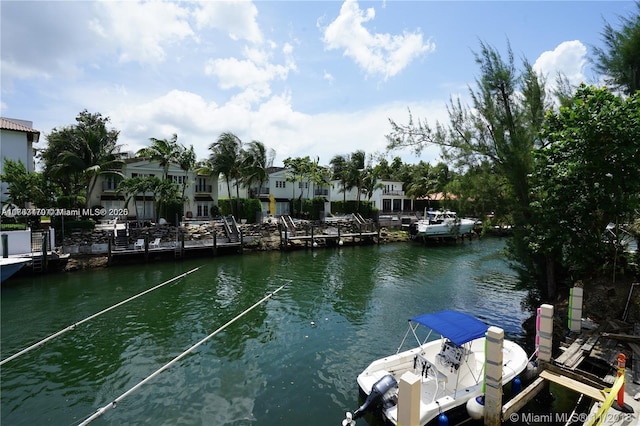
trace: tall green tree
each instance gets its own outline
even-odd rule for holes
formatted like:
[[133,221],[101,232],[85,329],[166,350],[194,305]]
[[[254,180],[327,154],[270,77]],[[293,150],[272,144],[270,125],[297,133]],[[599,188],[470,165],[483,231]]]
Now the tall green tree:
[[100,113],[92,114],[85,110],[76,118],[77,124],[59,132],[54,129],[49,139],[51,152],[45,152],[43,156],[47,161],[54,161],[53,165],[45,163],[45,169],[46,173],[56,179],[60,178],[65,179],[64,175],[75,175],[77,182],[81,182],[85,193],[87,208],[99,176],[111,175],[123,177],[121,170],[124,164],[123,155],[117,142],[118,131],[106,128],[110,118],[102,117]]
[[184,148],[183,146],[178,155],[177,159],[177,163],[182,171],[184,172],[182,182],[181,198],[184,202],[185,196],[186,188],[188,184],[188,176],[189,172],[194,170],[196,166],[196,156],[193,145],[190,145],[190,148]]
[[[238,213],[239,187],[241,175],[243,153],[243,143],[235,134],[228,132],[224,132],[208,147],[211,152],[209,159],[209,166],[212,173],[223,176],[226,183],[229,196],[230,209],[237,217]],[[234,181],[236,186],[236,207],[235,212],[233,207],[231,193],[231,181]]]
[[42,174],[34,171],[29,171],[21,160],[16,161],[5,157],[3,168],[4,172],[0,176],[0,180],[8,184],[8,202],[14,204],[19,207],[26,207],[28,203],[32,203],[36,206],[41,207],[53,206],[49,182],[45,179]]
[[[601,265],[611,259],[612,251],[603,237],[605,229],[609,223],[631,223],[640,208],[640,107],[640,91],[623,100],[606,90],[582,85],[576,93],[572,104],[548,115],[542,134],[547,143],[537,154],[537,166],[533,175],[533,192],[536,196],[532,203],[535,214],[541,219],[528,225],[529,244],[537,255],[552,257],[557,261],[556,270],[564,275],[576,280],[600,271],[594,270],[594,265]],[[548,295],[552,295],[555,289],[550,287],[546,289]]]
[[140,149],[136,154],[138,156],[147,158],[153,161],[158,161],[159,165],[163,168],[163,179],[168,179],[168,170],[172,162],[177,163],[180,153],[185,149],[178,144],[178,136],[174,133],[170,139],[164,139],[150,138],[151,146]]
[[640,2],[636,1],[636,12],[627,17],[620,17],[620,29],[615,29],[610,23],[606,23],[601,35],[605,48],[592,47],[595,58],[593,60],[596,70],[605,76],[605,81],[614,88],[620,90],[629,96],[640,89]]
[[532,220],[529,203],[529,176],[532,171],[534,149],[541,146],[539,134],[548,104],[543,81],[535,72],[529,62],[523,60],[519,70],[516,66],[512,50],[508,45],[506,59],[494,48],[481,42],[479,52],[475,54],[475,60],[481,72],[476,81],[476,87],[469,89],[471,105],[466,107],[460,100],[452,100],[448,106],[449,122],[445,125],[437,123],[434,129],[424,120],[414,121],[410,112],[408,124],[399,124],[390,119],[392,130],[387,137],[389,149],[410,148],[419,153],[424,147],[433,144],[441,147],[443,158],[452,162],[456,168],[466,168],[480,164],[484,161],[489,162],[507,183],[505,198],[513,215],[514,225],[514,237],[510,242],[510,250],[515,259],[531,269],[533,260],[521,229]]
[[346,190],[350,190],[353,188],[357,188],[357,206],[356,211],[359,211],[363,182],[366,159],[366,153],[360,149],[350,154],[350,160],[348,164],[348,177]]
[[340,190],[343,194],[343,203],[346,203],[346,191],[347,183],[349,179],[348,160],[347,156],[341,155],[335,155],[330,162],[332,174],[332,179],[340,181],[341,188]]
[[313,164],[309,156],[304,157],[298,157],[294,158],[290,157],[286,158],[283,162],[286,169],[287,180],[294,183],[298,183],[300,191],[298,198],[300,206],[300,213],[302,213],[303,206],[304,184],[306,182],[307,189],[311,180]]
[[258,184],[256,194],[251,194],[257,197],[261,192],[265,182],[268,180],[268,169],[272,167],[275,156],[275,151],[267,148],[262,142],[254,140],[248,144],[243,153],[241,169],[242,169],[242,176],[243,184],[251,191],[253,185]]

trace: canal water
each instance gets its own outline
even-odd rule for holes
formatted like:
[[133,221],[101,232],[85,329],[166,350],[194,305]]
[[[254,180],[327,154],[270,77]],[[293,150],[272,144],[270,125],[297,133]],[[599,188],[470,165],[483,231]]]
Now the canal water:
[[[129,390],[159,368],[284,284],[284,288],[162,373],[140,387],[92,424],[99,425],[147,424],[154,425],[340,425],[346,411],[354,411],[359,405],[356,375],[373,360],[395,352],[404,335],[409,317],[446,308],[465,311],[504,329],[508,339],[522,339],[522,321],[530,315],[520,307],[525,292],[516,289],[517,279],[504,257],[504,240],[491,238],[460,244],[431,247],[409,243],[289,252],[270,252],[206,258],[12,279],[1,290],[1,359],[119,302],[199,266],[198,270],[80,325],[45,344],[3,365],[0,372],[1,425],[75,425]],[[377,423],[369,417],[357,421],[360,425]]]

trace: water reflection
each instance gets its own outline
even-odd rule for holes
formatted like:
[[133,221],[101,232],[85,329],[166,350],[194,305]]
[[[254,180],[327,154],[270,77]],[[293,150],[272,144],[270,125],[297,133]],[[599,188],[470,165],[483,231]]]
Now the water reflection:
[[514,275],[500,255],[504,241],[484,240],[457,246],[431,247],[409,244],[342,248],[294,252],[272,252],[132,267],[122,267],[27,279],[10,288],[2,288],[2,358],[47,335],[196,266],[202,269],[94,320],[3,367],[1,379],[1,424],[74,424],[111,401],[284,283],[286,288],[230,326],[187,357],[149,382],[94,424],[280,425],[285,424],[325,425],[340,424],[345,412],[358,406],[358,391],[355,376],[372,360],[396,350],[410,316],[446,308],[465,310],[505,329],[508,336],[519,336],[525,314],[519,308],[524,293],[516,289]]

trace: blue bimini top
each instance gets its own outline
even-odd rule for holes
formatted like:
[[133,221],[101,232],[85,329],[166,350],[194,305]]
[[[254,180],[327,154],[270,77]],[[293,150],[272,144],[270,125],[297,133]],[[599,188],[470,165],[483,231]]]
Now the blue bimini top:
[[485,336],[488,326],[478,319],[470,315],[461,312],[449,310],[444,310],[436,313],[424,314],[408,320],[421,324],[433,330],[454,343],[459,346],[472,340]]

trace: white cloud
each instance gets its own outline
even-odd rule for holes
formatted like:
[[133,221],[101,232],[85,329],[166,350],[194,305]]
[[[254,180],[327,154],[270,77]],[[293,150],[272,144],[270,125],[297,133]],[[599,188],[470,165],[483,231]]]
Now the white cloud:
[[262,43],[262,35],[259,27],[257,23],[258,10],[252,2],[241,0],[235,1],[208,1],[200,3],[200,7],[195,13],[197,27],[200,28],[212,27],[227,32],[230,38],[234,40],[245,40],[254,43]]
[[195,37],[187,19],[189,15],[189,11],[172,2],[137,2],[128,1],[126,2],[103,2],[96,4],[100,11],[99,16],[89,21],[89,27],[119,52],[119,61],[126,62],[156,63],[164,61],[166,57],[165,47],[169,44],[175,43],[187,37]]
[[[446,118],[446,107],[439,102],[409,104],[397,102],[346,113],[305,114],[294,110],[290,93],[271,96],[257,107],[252,108],[248,103],[239,102],[234,98],[221,106],[197,94],[184,91],[172,90],[164,95],[143,103],[123,104],[108,113],[112,120],[113,126],[121,131],[119,141],[127,151],[135,151],[149,144],[149,137],[164,138],[177,132],[179,141],[187,146],[194,145],[198,160],[209,156],[208,146],[223,132],[232,132],[245,142],[260,140],[269,148],[276,150],[276,165],[280,165],[286,157],[319,157],[321,164],[327,165],[333,156],[347,154],[362,149],[368,154],[383,153],[386,147],[385,135],[390,132],[389,117],[401,123],[408,119],[407,107],[411,108],[415,117],[428,117],[433,120]],[[420,160],[433,161],[439,154],[439,148],[431,147],[424,151],[421,157],[417,158],[408,151],[396,151],[391,156],[400,156],[404,161],[412,163]]]
[[86,2],[10,2],[2,2],[2,13],[0,14],[2,34],[1,38],[2,90],[12,89],[14,80],[48,80],[60,76],[71,79],[81,76],[83,71],[78,64],[80,59],[91,60],[99,55],[99,49],[95,49],[99,41],[92,33],[87,31],[86,23],[93,14],[92,3]]
[[288,68],[282,65],[266,64],[262,67],[250,60],[240,60],[236,58],[226,58],[209,60],[204,68],[207,75],[215,75],[219,81],[219,85],[222,89],[241,88],[245,88],[249,86],[263,84],[267,83],[275,78],[279,78],[284,79],[288,72]]
[[561,42],[553,51],[545,51],[538,57],[533,66],[534,71],[542,75],[546,78],[550,88],[556,87],[556,78],[559,72],[565,76],[572,85],[578,85],[586,80],[584,73],[586,62],[587,49],[583,43],[578,40]]
[[293,47],[289,44],[285,44],[282,49],[285,59],[285,65],[275,64],[270,62],[273,50],[277,48],[277,44],[268,44],[271,51],[263,49],[246,47],[243,52],[246,59],[239,59],[234,57],[218,59],[211,59],[206,62],[204,71],[206,75],[213,75],[217,77],[219,87],[226,90],[237,88],[249,91],[244,96],[245,101],[252,98],[251,94],[264,94],[255,98],[257,101],[270,94],[269,83],[276,79],[285,80],[290,71],[296,71],[296,65],[292,55]]
[[429,41],[423,41],[423,36],[419,31],[413,33],[405,31],[400,35],[394,35],[386,33],[371,33],[363,24],[375,18],[375,10],[369,7],[366,11],[360,10],[357,0],[345,0],[341,8],[339,16],[324,29],[323,40],[327,49],[332,50],[343,50],[343,54],[351,58],[368,74],[381,74],[385,80],[396,75],[410,64],[417,57],[435,50],[435,44]]

